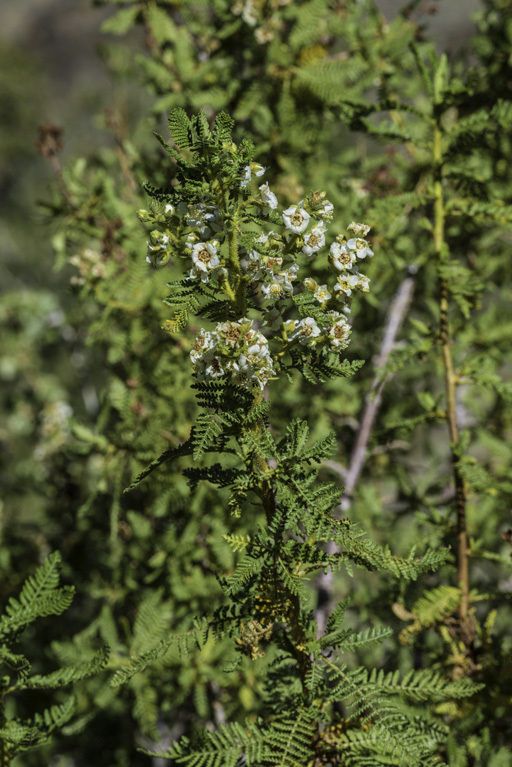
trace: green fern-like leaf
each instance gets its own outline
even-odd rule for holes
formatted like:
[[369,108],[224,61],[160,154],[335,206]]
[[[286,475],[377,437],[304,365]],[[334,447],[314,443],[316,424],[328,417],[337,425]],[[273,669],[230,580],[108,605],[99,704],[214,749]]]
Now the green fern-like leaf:
[[124,489],[123,493],[127,493],[134,489],[137,485],[157,468],[167,461],[175,460],[179,457],[192,454],[193,450],[193,440],[192,433],[190,438],[177,448],[171,448],[165,451],[157,458],[150,463],[144,470],[139,473],[128,487]]
[[7,744],[9,755],[12,757],[19,753],[48,742],[53,732],[60,729],[72,717],[75,706],[75,701],[74,697],[69,697],[63,704],[53,706],[44,710],[42,714],[37,714],[30,720],[21,721],[16,719],[8,721],[0,730],[0,736]]
[[176,108],[171,111],[169,119],[169,127],[175,144],[181,149],[189,149],[192,143],[190,134],[191,124],[189,119],[184,109],[180,108]]
[[203,456],[206,451],[217,445],[220,436],[223,430],[223,425],[219,417],[212,413],[202,413],[197,418],[193,436],[194,444],[193,457],[195,461]]
[[78,682],[96,675],[105,667],[110,653],[107,647],[99,651],[88,661],[74,666],[66,667],[45,675],[35,675],[30,677],[26,680],[20,680],[15,686],[16,689],[50,689],[68,685]]
[[61,556],[57,551],[49,555],[41,567],[25,581],[18,599],[11,598],[5,607],[5,613],[0,619],[0,639],[4,640],[20,631],[38,618],[53,615],[58,615],[65,611],[71,604],[74,593],[74,587],[58,588],[61,566]]
[[404,619],[413,619],[412,623],[403,630],[400,635],[400,641],[406,644],[410,644],[413,636],[436,623],[441,622],[454,611],[460,602],[461,596],[460,588],[446,586],[440,586],[424,594],[413,606],[411,612],[406,611],[399,605],[393,607],[396,614]]
[[214,127],[215,134],[217,139],[221,145],[231,141],[231,135],[234,124],[233,119],[227,114],[223,112],[219,112],[215,118]]

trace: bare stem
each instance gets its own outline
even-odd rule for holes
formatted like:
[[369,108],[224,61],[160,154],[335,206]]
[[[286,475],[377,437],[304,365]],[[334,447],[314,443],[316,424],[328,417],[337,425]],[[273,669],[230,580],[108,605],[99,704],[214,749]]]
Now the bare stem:
[[[366,460],[369,439],[377,413],[380,407],[383,389],[391,376],[382,378],[380,372],[387,360],[394,346],[398,332],[407,313],[412,297],[414,286],[414,277],[410,275],[401,283],[390,307],[384,335],[376,362],[376,372],[369,392],[366,398],[365,406],[345,480],[345,486],[338,512],[346,512],[350,508],[353,494]],[[333,581],[333,575],[332,570],[320,575],[317,581],[318,603],[315,615],[318,627],[318,636],[322,636],[325,631],[327,620],[327,615],[332,597]],[[332,541],[327,544],[327,553],[332,554],[336,553],[336,544]]]
[[341,503],[341,509],[345,511],[345,504],[351,497],[358,481],[366,459],[369,439],[377,413],[380,407],[383,389],[390,378],[389,374],[383,379],[380,373],[386,362],[394,346],[397,334],[403,322],[412,298],[414,280],[412,276],[408,276],[400,285],[390,308],[388,319],[376,364],[376,372],[369,393],[366,398],[365,407],[358,432],[346,478],[344,491]]

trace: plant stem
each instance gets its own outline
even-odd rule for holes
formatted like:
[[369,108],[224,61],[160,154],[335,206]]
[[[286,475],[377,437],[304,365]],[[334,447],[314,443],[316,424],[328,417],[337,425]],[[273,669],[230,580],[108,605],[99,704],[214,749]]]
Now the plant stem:
[[9,750],[6,741],[0,738],[0,767],[9,767],[11,760],[9,754]]
[[[469,605],[469,587],[468,542],[466,520],[466,486],[458,468],[457,447],[459,443],[459,433],[456,415],[456,394],[457,378],[453,365],[449,319],[449,309],[448,286],[445,277],[439,276],[439,299],[440,331],[446,395],[446,418],[450,435],[452,467],[455,487],[456,529],[457,540],[456,553],[458,582],[461,589],[461,599],[458,610],[461,627],[467,623]],[[442,132],[438,119],[434,128],[433,145],[434,191],[434,249],[438,265],[445,263],[447,259],[444,240],[445,228],[445,213],[442,180]],[[469,644],[470,638],[464,630],[465,644]]]
[[[238,249],[237,227],[231,220],[231,225],[227,228],[227,232],[229,256],[229,269],[232,287],[235,298],[236,309],[239,317],[245,316],[246,310],[246,291],[239,260]],[[229,193],[226,191],[223,198],[224,213],[228,215],[229,207]]]
[[[306,650],[307,639],[302,621],[300,605],[300,600],[297,594],[292,593],[279,578],[280,584],[286,593],[288,605],[288,623],[298,665],[301,681],[304,689],[311,662]],[[262,480],[260,488],[260,495],[267,524],[269,527],[276,515],[276,504],[274,488],[272,484],[272,478],[273,470],[267,461],[261,457],[257,457],[255,469],[263,472],[265,476]],[[254,433],[260,436],[267,427],[263,420],[257,420],[252,427]],[[277,582],[277,553],[285,542],[277,539],[274,546],[274,559],[275,577]],[[254,400],[255,406],[262,401],[262,393],[258,392]]]
[[[306,644],[307,640],[302,622],[299,597],[282,584],[286,592],[289,607],[288,614],[288,623],[292,640],[295,650],[295,656],[299,667],[299,671],[303,687],[304,689],[306,681],[307,675],[310,668],[311,662],[306,650]],[[276,511],[275,498],[274,491],[270,480],[266,480],[263,485],[262,490],[262,497],[263,505],[268,525],[271,522]],[[276,540],[276,549],[278,544]]]
[[[366,460],[368,443],[376,416],[380,407],[383,390],[391,376],[381,377],[381,371],[394,347],[397,335],[402,325],[412,298],[414,287],[414,279],[411,272],[399,286],[389,310],[387,321],[378,357],[375,364],[376,372],[369,392],[366,397],[365,408],[361,419],[357,436],[344,482],[345,487],[339,507],[334,511],[345,514],[350,508],[353,494]],[[333,573],[330,568],[326,573],[321,573],[317,580],[318,605],[315,614],[319,637],[324,635],[332,597],[333,583]],[[336,554],[337,545],[330,541],[327,545],[327,554]]]

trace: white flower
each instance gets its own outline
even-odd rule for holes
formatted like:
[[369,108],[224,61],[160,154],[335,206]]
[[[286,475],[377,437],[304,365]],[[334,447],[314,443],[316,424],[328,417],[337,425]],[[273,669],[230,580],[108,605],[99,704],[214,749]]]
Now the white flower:
[[268,183],[259,186],[260,196],[260,200],[263,205],[268,208],[274,210],[278,205],[278,201],[276,196],[270,189]]
[[347,246],[350,250],[354,251],[359,259],[363,259],[367,256],[373,256],[374,254],[370,248],[367,241],[363,239],[359,238],[352,238],[347,241]]
[[194,347],[190,355],[191,360],[194,364],[200,357],[205,355],[209,351],[213,348],[213,343],[212,334],[208,332],[201,328],[199,335],[196,339]]
[[282,257],[273,256],[264,257],[264,266],[268,273],[273,275],[282,265],[283,261]]
[[351,327],[345,318],[340,318],[331,325],[328,332],[328,336],[331,346],[337,349],[343,349],[347,347],[349,342],[349,336],[351,331]]
[[268,343],[265,338],[264,342],[261,341],[264,337],[259,334],[260,337],[256,339],[254,343],[247,349],[247,354],[249,358],[254,357],[261,359],[265,358],[267,356],[268,348]]
[[195,228],[203,240],[209,239],[212,235],[222,231],[222,222],[220,210],[214,206],[206,206],[199,204],[192,208],[188,213],[186,220],[187,225]]
[[300,234],[307,228],[310,217],[308,213],[302,208],[298,206],[291,206],[283,212],[282,216],[286,228],[295,233]]
[[190,232],[189,234],[188,232],[186,239],[184,243],[184,247],[189,250],[192,250],[193,246],[197,243],[200,242],[200,238],[198,236],[195,232]]
[[356,288],[358,277],[354,274],[344,274],[339,276],[336,284],[334,288],[335,292],[346,294],[344,295],[351,296],[352,290]]
[[308,292],[315,293],[315,291],[319,288],[318,283],[312,278],[308,277],[304,279],[303,284],[305,288]]
[[169,235],[165,234],[158,230],[154,230],[150,232],[150,241],[152,242],[147,241],[148,246],[152,247],[154,252],[159,249],[164,249],[169,242]]
[[164,213],[169,216],[172,216],[174,213],[174,206],[170,204],[166,204],[164,208]]
[[241,369],[236,369],[230,370],[230,376],[231,380],[235,385],[248,387],[248,385],[250,382],[249,377],[246,371]]
[[246,188],[251,180],[251,170],[250,166],[245,166],[244,171],[244,175],[240,183],[240,187],[242,188]]
[[326,200],[322,207],[315,211],[315,215],[316,215],[327,220],[331,220],[334,208],[333,204]]
[[277,269],[281,267],[283,259],[280,257],[272,257],[261,255],[255,251],[251,251],[248,256],[247,271],[250,274],[253,281],[262,281],[269,277],[273,277]]
[[310,317],[307,317],[295,324],[295,333],[299,341],[303,345],[308,345],[311,341],[319,336],[321,332],[314,319]]
[[288,292],[293,292],[293,287],[292,282],[297,279],[297,274],[300,267],[296,264],[292,264],[287,271],[279,272],[276,276],[276,281],[283,285],[283,288]]
[[192,248],[192,260],[197,270],[207,272],[221,264],[217,255],[217,248],[218,244],[216,241],[195,244]]
[[331,294],[327,288],[327,285],[323,284],[325,285],[318,286],[314,293],[315,299],[320,303],[325,303],[331,298]]
[[298,340],[301,344],[306,345],[319,336],[321,332],[314,319],[310,317],[308,317],[299,321],[293,320],[289,320],[284,323],[284,331],[289,340]]
[[349,249],[347,243],[336,241],[331,244],[330,250],[329,261],[333,267],[339,271],[344,271],[352,267],[356,260],[356,255],[354,251]]
[[284,288],[282,284],[276,281],[271,282],[262,284],[261,288],[264,298],[268,300],[278,300],[284,296]]
[[205,369],[205,373],[206,377],[210,379],[219,377],[223,376],[225,372],[221,364],[221,360],[217,356],[213,356],[208,362]]
[[305,244],[302,251],[306,256],[311,256],[322,248],[325,244],[325,226],[324,222],[321,222],[311,230],[308,234],[304,235],[304,242]]
[[359,273],[348,273],[339,275],[334,290],[349,296],[351,295],[352,291],[358,289],[368,293],[369,287],[369,279],[365,276]]
[[250,164],[250,166],[251,172],[255,174],[256,177],[260,177],[264,174],[266,170],[265,167],[258,163],[253,163]]
[[218,266],[207,271],[203,271],[194,265],[191,269],[189,273],[188,279],[193,280],[199,280],[206,284],[213,280],[220,282],[228,275],[227,268]]
[[187,225],[192,227],[199,228],[204,225],[204,216],[207,211],[206,206],[200,204],[195,206],[189,211],[187,211],[186,221]]
[[253,320],[243,318],[236,322],[219,322],[213,331],[201,330],[190,357],[195,369],[198,380],[211,380],[226,375],[236,384],[248,386],[255,383],[262,388],[269,376],[273,374],[272,362],[267,339],[259,332],[252,328]]
[[264,249],[278,248],[281,247],[282,241],[282,237],[278,234],[277,234],[272,230],[266,234],[262,234],[255,239],[254,242],[262,245]]
[[258,163],[252,163],[244,167],[244,175],[240,184],[241,188],[246,188],[251,180],[251,175],[253,174],[257,177],[261,177],[265,172],[265,168]]
[[363,292],[369,292],[369,285],[370,281],[368,277],[362,274],[358,273],[357,272],[358,281],[356,287]]
[[261,367],[255,376],[255,381],[260,385],[260,390],[263,390],[269,378],[274,374],[274,369],[270,366],[266,367]]
[[258,19],[255,8],[253,6],[253,0],[246,0],[244,8],[242,12],[242,18],[248,25],[252,26],[256,26]]
[[353,232],[356,237],[360,236],[364,238],[369,232],[371,227],[365,224],[352,222],[347,228],[349,230]]
[[326,313],[326,317],[333,323],[337,322],[340,319],[344,319],[344,314],[338,311],[335,311],[331,310],[327,312]]
[[263,260],[259,253],[253,250],[248,255],[248,259],[246,267],[246,271],[250,276],[252,281],[256,281],[261,280],[264,268]]
[[223,323],[219,323],[216,328],[216,334],[222,337],[222,339],[228,346],[233,347],[237,346],[240,342],[242,332],[240,323],[236,322],[225,322]]
[[267,43],[274,39],[274,33],[273,29],[269,26],[262,26],[255,30],[254,35],[258,43],[263,44]]

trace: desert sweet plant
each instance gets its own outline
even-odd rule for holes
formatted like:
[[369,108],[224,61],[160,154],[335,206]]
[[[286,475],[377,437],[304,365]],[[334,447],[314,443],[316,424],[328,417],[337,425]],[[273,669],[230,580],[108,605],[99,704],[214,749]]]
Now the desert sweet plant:
[[[227,490],[226,507],[235,518],[251,515],[250,535],[230,534],[225,537],[240,557],[234,572],[218,575],[226,602],[210,616],[198,616],[197,641],[204,644],[208,636],[233,638],[232,671],[239,669],[244,656],[264,662],[260,674],[262,714],[256,721],[226,723],[217,730],[175,742],[166,755],[175,763],[209,767],[238,764],[241,758],[249,765],[344,764],[440,764],[436,750],[449,734],[442,720],[418,704],[472,695],[479,687],[468,680],[451,680],[429,670],[399,674],[346,666],[343,654],[381,642],[391,632],[382,626],[355,634],[344,622],[347,601],[334,607],[324,632],[319,632],[312,613],[307,581],[320,570],[358,565],[371,570],[386,570],[407,581],[444,563],[449,553],[442,549],[400,559],[377,545],[347,519],[336,519],[332,512],[340,497],[340,488],[334,483],[320,481],[312,465],[329,457],[335,447],[332,435],[309,445],[307,422],[294,418],[283,435],[275,435],[272,425],[272,383],[282,375],[292,378],[298,370],[311,383],[354,373],[361,365],[344,359],[352,327],[349,321],[352,298],[370,285],[359,269],[373,254],[366,224],[352,222],[329,243],[326,224],[334,218],[333,205],[318,191],[281,211],[277,197],[263,180],[264,168],[252,161],[254,148],[247,140],[237,147],[231,140],[232,120],[221,112],[211,129],[204,113],[189,119],[183,110],[174,110],[169,124],[177,150],[164,144],[176,166],[176,183],[164,189],[146,188],[153,202],[149,210],[139,210],[139,218],[148,228],[148,261],[159,266],[171,258],[185,261],[186,277],[171,284],[167,303],[174,311],[165,328],[171,334],[180,333],[193,313],[203,324],[189,358],[195,370],[197,398],[203,409],[187,441],[156,459],[136,480],[135,485],[164,463],[189,455],[200,464],[182,469],[193,487],[203,479]],[[168,651],[180,639],[176,637],[158,643],[117,673],[114,684],[122,683]],[[319,285],[308,273],[310,263],[323,259],[329,266],[328,282]],[[323,546],[333,540],[337,551],[327,555]]]
[[[77,663],[100,642],[109,642],[111,670],[124,669],[162,641],[162,657],[110,690],[103,674],[81,684],[72,736],[57,742],[58,760],[88,767],[101,759],[119,767],[149,763],[135,748],[149,738],[160,743],[228,722],[279,720],[278,706],[262,688],[276,647],[277,628],[258,659],[240,651],[238,671],[227,673],[224,660],[234,638],[213,633],[193,647],[192,616],[209,616],[226,599],[214,574],[233,573],[238,553],[227,546],[233,535],[252,540],[264,505],[255,490],[200,481],[190,494],[196,471],[233,469],[245,481],[244,465],[236,455],[236,423],[228,443],[224,412],[199,412],[189,386],[195,369],[203,387],[234,385],[238,413],[260,395],[245,350],[228,344],[216,324],[251,321],[263,379],[269,376],[271,434],[278,444],[293,417],[307,418],[312,441],[336,429],[335,460],[322,460],[321,473],[348,486],[343,513],[402,557],[415,545],[459,551],[464,597],[455,556],[437,571],[411,581],[390,573],[357,571],[356,589],[342,567],[336,572],[329,605],[317,609],[322,635],[339,599],[352,593],[343,621],[357,632],[394,620],[394,634],[346,659],[369,668],[436,669],[446,679],[467,677],[486,686],[477,696],[427,703],[435,721],[444,720],[438,752],[452,767],[510,767],[510,531],[511,433],[509,367],[512,318],[510,314],[510,119],[506,100],[510,98],[510,0],[485,0],[474,66],[469,72],[457,53],[442,62],[431,53],[414,18],[416,2],[387,21],[370,0],[297,0],[293,2],[163,1],[114,3],[104,31],[122,36],[132,25],[143,25],[146,39],[131,34],[125,48],[112,40],[102,47],[110,67],[130,82],[128,109],[119,104],[105,118],[112,135],[99,153],[58,166],[59,130],[43,125],[40,148],[57,170],[59,188],[45,210],[59,220],[53,241],[60,264],[71,263],[73,295],[13,294],[0,297],[2,331],[1,394],[2,483],[0,589],[6,602],[46,551],[59,548],[82,603],[58,617],[64,639],[51,645],[63,664]],[[164,195],[144,233],[133,212],[145,205],[142,181],[168,188],[170,170],[146,137],[162,113],[178,105],[193,113],[204,106],[210,122],[219,108],[235,115],[234,140],[252,136],[266,173],[245,186],[249,213],[273,198],[258,187],[268,182],[285,211],[298,206],[311,216],[298,251],[298,277],[291,256],[281,254],[280,236],[292,237],[280,213],[242,223],[236,238],[248,252],[239,258],[249,266],[251,250],[263,258],[267,249],[253,240],[274,230],[276,264],[250,279],[243,265],[248,310],[241,312],[224,224],[217,201],[191,202],[186,224],[179,197]],[[345,315],[328,254],[340,231],[333,224],[369,221],[376,258],[357,259],[372,282]],[[323,348],[332,350],[327,314],[334,310],[355,327],[350,344],[333,363],[363,356],[367,363],[355,375],[311,384]],[[382,372],[376,358],[388,305],[403,280],[414,281],[414,299],[394,352]],[[325,246],[308,258],[305,239],[321,222],[307,202],[308,188],[324,188],[340,218],[325,222]],[[162,272],[144,264],[145,238],[154,263],[172,253],[165,271],[168,280],[182,277],[180,251],[195,281],[172,289],[171,340],[157,329],[169,318]],[[343,475],[362,434],[364,397],[374,406],[379,395],[359,482],[347,482]],[[171,450],[182,446],[193,422],[205,443],[218,431],[218,459],[209,447],[194,467]],[[298,326],[269,329],[271,306],[282,306],[286,323],[313,319],[319,332],[314,345],[291,336]],[[152,458],[167,449],[179,458],[123,497],[122,489]],[[142,71],[156,105],[137,127],[133,84]],[[27,657],[37,657],[54,632],[49,619],[24,636]],[[361,731],[355,718],[324,735],[340,743]],[[179,228],[200,238],[181,252],[171,237]],[[50,748],[22,754],[23,767],[41,764]],[[460,440],[455,450],[446,423],[454,405]],[[451,404],[445,401],[447,351],[452,355]],[[464,482],[464,506],[455,504],[455,469]],[[301,603],[304,613],[315,607],[315,580]],[[166,643],[171,634],[189,655],[185,663]],[[466,547],[456,548],[457,519],[466,524]],[[293,298],[310,300],[312,308],[300,315]],[[445,283],[443,331],[440,326],[441,277]],[[26,697],[28,716],[39,709],[34,697]],[[237,491],[230,507],[241,516],[225,514],[230,491]],[[268,448],[270,468],[277,468],[277,450]],[[42,274],[38,250],[32,276]],[[240,162],[240,184],[245,178],[247,158]],[[336,702],[334,718],[347,715]]]
[[[102,47],[111,69],[133,82],[143,70],[146,86],[157,98],[151,117],[143,116],[142,129],[133,123],[134,105],[108,111],[105,122],[115,146],[60,167],[61,130],[42,125],[38,146],[57,171],[58,189],[45,211],[59,222],[53,239],[58,265],[72,264],[71,295],[61,302],[14,296],[4,301],[9,343],[1,373],[8,385],[2,389],[2,408],[8,411],[9,451],[2,480],[7,492],[2,565],[22,576],[45,549],[59,547],[84,600],[83,609],[60,619],[73,621],[72,633],[83,631],[79,645],[65,641],[53,644],[63,662],[75,662],[100,637],[112,647],[112,667],[151,646],[155,636],[188,629],[192,611],[201,614],[221,598],[212,573],[233,568],[233,556],[219,540],[231,527],[215,487],[202,482],[190,497],[180,471],[162,473],[123,498],[122,487],[154,454],[183,441],[198,412],[190,388],[188,356],[193,333],[183,334],[171,347],[164,334],[154,331],[164,320],[161,274],[148,275],[140,255],[145,236],[132,212],[143,205],[142,180],[165,185],[166,168],[147,141],[147,122],[173,106],[228,110],[237,116],[236,137],[257,136],[257,158],[267,166],[266,176],[282,201],[297,201],[311,184],[329,189],[329,197],[353,208],[361,187],[333,184],[333,179],[351,179],[355,151],[338,152],[340,124],[326,108],[335,104],[337,88],[357,99],[374,82],[375,72],[397,66],[414,27],[401,18],[387,27],[371,3],[275,3],[255,5],[255,15],[231,3],[126,3],[105,26],[105,32],[123,35],[131,25],[144,25],[146,36],[142,54],[133,56],[111,40]],[[179,709],[180,727],[187,729],[189,720],[209,721],[215,712],[218,685],[227,693],[220,662],[225,646],[217,642],[211,652],[208,645],[189,662],[196,672],[186,675],[175,661],[164,660],[168,675],[150,666],[120,691],[102,689],[101,679],[90,679],[77,704],[84,724],[94,718],[95,740],[78,732],[60,748],[73,751],[86,764],[95,759],[97,741],[115,764],[143,760],[134,750],[141,736],[156,740],[162,723],[177,720],[168,703]],[[338,379],[330,390],[306,384],[306,398],[314,394],[314,414],[323,414],[324,423],[310,419],[316,436],[324,436],[332,405],[347,411],[339,392],[344,385],[354,414],[364,381],[362,374],[356,387],[347,379]],[[298,376],[274,418],[282,429],[290,411],[305,412],[302,385]],[[230,693],[234,708],[252,712],[251,677],[234,679]],[[322,100],[316,95],[318,69],[324,71]],[[345,221],[364,219],[357,207]],[[326,283],[314,262],[314,279]],[[12,380],[23,379],[13,396]],[[14,585],[4,581],[6,599]],[[37,441],[31,460],[25,457]],[[208,505],[208,520],[201,512]]]

